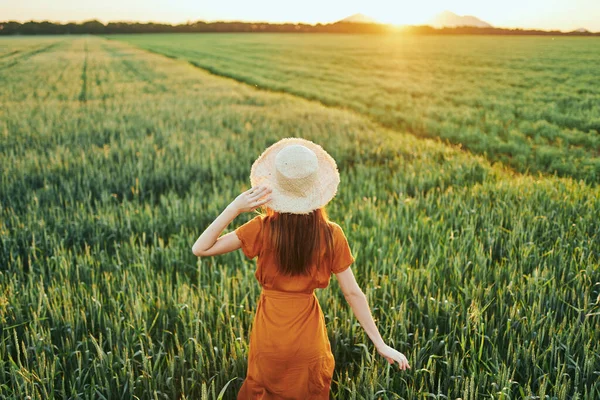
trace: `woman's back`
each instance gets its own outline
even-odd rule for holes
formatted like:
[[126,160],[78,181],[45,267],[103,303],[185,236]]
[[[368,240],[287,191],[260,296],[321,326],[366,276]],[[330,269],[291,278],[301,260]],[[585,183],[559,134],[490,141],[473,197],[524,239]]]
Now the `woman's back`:
[[251,259],[258,256],[255,277],[263,288],[289,292],[312,293],[315,288],[326,288],[330,281],[331,273],[340,273],[353,263],[354,259],[343,231],[339,225],[329,220],[329,224],[333,234],[333,260],[328,260],[325,253],[326,249],[324,235],[322,235],[321,244],[318,248],[318,256],[324,261],[318,270],[316,262],[311,264],[307,275],[286,276],[280,273],[277,263],[277,255],[273,246],[269,243],[270,233],[270,225],[267,221],[267,216],[262,214],[255,217],[235,230],[238,237],[242,243],[242,249],[245,255]]

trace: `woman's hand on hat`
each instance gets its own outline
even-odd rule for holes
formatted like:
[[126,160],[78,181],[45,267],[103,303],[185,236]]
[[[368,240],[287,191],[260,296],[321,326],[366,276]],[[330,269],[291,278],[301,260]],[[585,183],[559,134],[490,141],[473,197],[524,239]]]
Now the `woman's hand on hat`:
[[230,205],[234,208],[240,213],[253,211],[257,208],[263,205],[271,200],[271,195],[272,189],[261,185],[252,188],[242,193],[236,197]]
[[399,352],[393,348],[387,345],[383,345],[377,348],[379,354],[382,356],[392,365],[396,362],[398,362],[399,368],[402,370],[411,369],[407,359],[405,355]]

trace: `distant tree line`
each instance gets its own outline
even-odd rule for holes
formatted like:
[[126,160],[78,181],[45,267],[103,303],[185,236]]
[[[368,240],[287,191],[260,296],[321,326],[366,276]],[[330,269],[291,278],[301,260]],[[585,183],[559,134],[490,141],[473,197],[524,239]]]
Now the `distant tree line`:
[[402,31],[417,34],[467,34],[490,35],[536,35],[559,36],[600,36],[600,32],[575,31],[569,32],[564,32],[556,30],[548,31],[541,30],[523,29],[519,28],[513,29],[490,27],[475,27],[467,26],[437,29],[430,26],[407,26],[402,28]]
[[600,33],[582,32],[569,32],[515,29],[493,28],[462,27],[437,29],[429,26],[416,26],[394,27],[390,25],[367,23],[340,22],[314,25],[283,23],[285,24],[242,22],[205,22],[201,21],[176,25],[157,23],[115,22],[104,24],[96,20],[86,21],[87,22],[61,24],[48,21],[37,22],[33,21],[22,23],[14,21],[0,22],[0,35],[96,34],[160,33],[191,32],[289,32],[316,33],[387,33],[397,31],[415,34],[484,34],[507,35],[561,35],[598,36]]

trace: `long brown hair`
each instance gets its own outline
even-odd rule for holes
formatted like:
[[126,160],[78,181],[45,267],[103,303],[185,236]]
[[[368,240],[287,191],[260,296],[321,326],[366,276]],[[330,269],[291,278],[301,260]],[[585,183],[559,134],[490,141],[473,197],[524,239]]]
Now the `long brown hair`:
[[279,213],[269,208],[265,207],[266,214],[265,223],[270,225],[270,236],[268,240],[275,253],[275,257],[280,273],[290,276],[307,275],[312,264],[316,262],[317,270],[321,268],[324,257],[320,257],[322,239],[325,239],[325,260],[332,260],[334,248],[332,227],[329,223],[328,217],[324,207],[315,210],[308,214]]

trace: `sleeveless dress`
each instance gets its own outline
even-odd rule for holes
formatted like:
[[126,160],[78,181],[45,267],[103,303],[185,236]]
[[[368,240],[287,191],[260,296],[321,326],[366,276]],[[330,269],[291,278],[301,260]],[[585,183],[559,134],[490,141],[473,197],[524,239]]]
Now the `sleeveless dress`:
[[265,400],[328,399],[335,363],[327,333],[324,316],[315,293],[314,289],[327,287],[332,273],[338,273],[347,269],[355,261],[341,227],[333,221],[334,256],[330,266],[323,262],[319,271],[312,265],[310,275],[289,277],[279,274],[274,259],[275,254],[268,244],[269,227],[265,220],[266,216],[261,213],[235,230],[242,244],[241,249],[248,258],[258,257],[255,276],[262,287],[250,335],[247,376],[237,396],[237,400],[258,399]]

